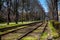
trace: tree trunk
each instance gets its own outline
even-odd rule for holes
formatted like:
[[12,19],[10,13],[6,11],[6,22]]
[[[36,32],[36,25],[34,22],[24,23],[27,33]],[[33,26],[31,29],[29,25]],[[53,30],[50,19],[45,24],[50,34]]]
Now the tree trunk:
[[16,4],[15,11],[14,11],[16,15],[15,20],[16,24],[18,24],[18,2],[19,1],[15,0]]
[[7,16],[7,25],[9,25],[10,19],[10,4],[9,6],[10,2],[7,0],[7,7],[8,5],[7,9],[7,13],[8,11]]
[[0,0],[0,9],[1,11],[2,4],[2,0]]
[[57,22],[59,20],[58,17],[58,0],[56,0],[56,8],[57,18]]

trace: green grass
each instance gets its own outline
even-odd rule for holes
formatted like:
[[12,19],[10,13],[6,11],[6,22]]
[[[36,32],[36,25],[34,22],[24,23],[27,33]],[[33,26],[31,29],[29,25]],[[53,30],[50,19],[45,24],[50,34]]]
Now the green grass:
[[60,22],[55,22],[55,24],[60,24]]
[[39,40],[37,38],[33,37],[24,37],[24,38],[20,40]]
[[[30,22],[25,22],[21,23],[23,22],[18,22],[18,24],[15,24],[15,22],[11,22],[8,26],[7,23],[1,23],[0,25],[0,29],[8,27],[12,27],[20,25],[27,24],[35,22],[38,22],[36,21],[28,21]],[[28,27],[26,26],[22,26],[11,30],[7,30],[3,32],[0,32],[0,35],[11,31],[21,28]]]
[[52,32],[51,33],[52,36],[54,37],[58,37],[59,36],[56,29],[54,27],[51,22],[48,22],[48,25]]
[[10,27],[20,25],[24,24],[28,24],[34,22],[32,21],[28,22],[25,22],[21,23],[23,22],[18,22],[18,24],[16,24],[13,22],[9,23],[9,25],[6,24],[8,23],[4,23],[0,24],[0,30],[1,28]]
[[48,33],[46,32],[45,32],[40,36],[40,40],[44,40],[48,37]]
[[[12,36],[2,39],[5,40],[14,40],[14,38],[18,38],[20,36],[18,34],[14,34],[13,38]],[[19,40],[39,40],[37,38],[29,36],[30,37],[25,37],[22,39]]]
[[[50,20],[48,23],[48,27],[50,28],[51,32],[51,34],[54,38],[59,37],[59,36],[56,29],[54,27],[51,22]],[[44,40],[48,37],[48,33],[46,32],[45,32],[40,36],[40,40]]]
[[50,22],[54,22],[55,25],[59,25],[60,23],[60,22],[54,20],[50,20]]

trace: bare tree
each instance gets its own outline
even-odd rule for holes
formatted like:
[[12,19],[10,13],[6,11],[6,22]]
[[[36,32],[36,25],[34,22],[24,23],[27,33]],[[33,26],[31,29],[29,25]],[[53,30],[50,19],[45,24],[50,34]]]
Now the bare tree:
[[7,23],[9,26],[10,18],[10,4],[11,0],[7,0]]
[[2,0],[0,0],[0,11],[2,7],[3,2],[2,4]]
[[50,16],[52,15],[52,19],[55,20],[59,21],[58,20],[58,11],[57,0],[46,0],[47,2],[47,6],[48,4],[49,10],[51,15]]
[[14,11],[16,15],[15,20],[16,24],[18,24],[18,0],[15,0],[15,9],[14,7],[15,10]]

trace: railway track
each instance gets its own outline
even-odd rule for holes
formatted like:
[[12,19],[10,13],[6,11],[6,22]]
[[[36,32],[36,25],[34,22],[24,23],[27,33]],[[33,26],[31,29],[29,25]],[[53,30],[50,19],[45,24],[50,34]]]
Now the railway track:
[[21,26],[23,26],[35,24],[40,22],[32,22],[34,23],[24,24],[16,26],[8,27],[0,29],[1,32],[5,32],[4,31],[13,29],[17,28]]
[[[0,36],[2,36],[15,31],[21,29],[23,29],[30,26],[36,25],[36,24],[40,22],[36,22],[32,23],[23,25],[20,25],[23,27],[17,26],[19,27],[14,27],[11,29],[10,27],[5,29],[4,27],[4,32],[2,28],[2,31],[0,31],[4,33],[0,34]],[[25,26],[27,27],[24,27]],[[7,31],[9,32],[6,32]]]
[[[28,37],[32,37],[38,39],[36,40],[40,40],[40,37],[44,31],[47,26],[47,24],[45,23],[39,26],[33,31],[31,33],[27,33],[18,39],[16,40],[21,40]],[[27,38],[27,40],[28,40],[28,39]]]
[[[3,35],[1,35],[1,40],[20,40],[21,39],[32,32],[38,28],[40,28],[38,27],[42,25],[42,23],[38,23],[36,24],[32,26],[32,25],[26,28],[24,28],[17,30],[14,31]],[[43,29],[42,28],[42,30],[43,30]]]

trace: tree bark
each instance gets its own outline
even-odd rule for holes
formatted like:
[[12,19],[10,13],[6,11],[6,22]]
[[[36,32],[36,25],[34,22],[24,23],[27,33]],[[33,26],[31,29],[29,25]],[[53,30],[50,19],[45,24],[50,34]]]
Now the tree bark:
[[9,25],[10,19],[10,4],[9,6],[10,2],[10,1],[7,0],[7,13],[8,11],[7,16],[7,25]]

